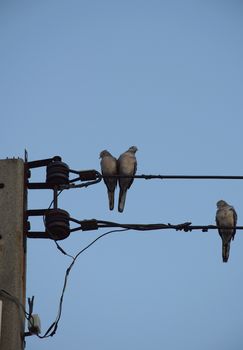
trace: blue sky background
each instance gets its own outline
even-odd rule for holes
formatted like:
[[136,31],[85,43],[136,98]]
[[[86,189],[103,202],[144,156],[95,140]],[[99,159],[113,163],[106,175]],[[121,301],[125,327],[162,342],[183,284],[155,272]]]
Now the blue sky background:
[[[29,154],[29,161],[60,155],[73,169],[99,169],[99,152],[106,148],[116,157],[132,145],[137,145],[138,174],[242,175],[243,83],[243,5],[241,0],[179,1],[134,1],[79,1],[75,0],[9,1],[1,0],[0,5],[0,71],[1,157],[23,157],[25,147]],[[203,350],[239,350],[243,348],[243,281],[242,277],[243,239],[240,231],[232,244],[229,262],[223,265],[221,257],[221,241],[216,231],[183,233],[168,230],[164,231],[141,232],[131,231],[113,234],[102,239],[81,255],[71,273],[64,300],[63,313],[57,333],[53,338],[43,340],[33,337],[27,339],[27,350],[85,349],[90,350],[132,349]],[[241,181],[222,181],[136,180],[128,193],[124,214],[109,211],[105,185],[101,183],[92,187],[67,191],[60,195],[59,206],[79,220],[93,218],[126,223],[178,223],[190,221],[194,224],[214,224],[216,201],[224,199],[234,206],[238,213],[238,224],[243,225],[243,193]],[[41,316],[43,334],[55,319],[65,271],[71,261],[59,252],[51,240],[28,240],[27,296],[35,296],[35,312]],[[73,255],[105,230],[89,232],[77,232],[59,244]],[[29,208],[47,208],[51,199],[51,191],[29,191]],[[36,169],[32,171],[32,181],[44,181],[44,172]],[[41,219],[32,219],[32,229],[40,230],[44,227]]]

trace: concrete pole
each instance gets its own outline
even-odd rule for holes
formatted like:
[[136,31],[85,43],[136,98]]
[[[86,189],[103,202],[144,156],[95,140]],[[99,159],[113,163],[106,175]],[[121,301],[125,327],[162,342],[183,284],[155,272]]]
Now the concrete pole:
[[[4,187],[0,189],[0,281],[0,288],[5,290],[15,297],[25,306],[25,242],[23,225],[24,219],[23,215],[24,211],[24,161],[20,159],[8,159],[6,160],[0,160],[0,183],[4,183]],[[24,331],[24,314],[20,307],[10,299],[0,294],[0,300],[2,300],[2,317],[0,345],[0,350],[22,350],[24,347],[23,339]]]

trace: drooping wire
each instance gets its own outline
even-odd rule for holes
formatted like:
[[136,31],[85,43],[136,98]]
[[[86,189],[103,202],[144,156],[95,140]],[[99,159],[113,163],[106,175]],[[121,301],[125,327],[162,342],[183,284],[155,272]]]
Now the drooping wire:
[[67,268],[64,279],[64,282],[60,299],[59,304],[58,311],[56,319],[51,325],[48,329],[43,336],[39,335],[37,336],[42,339],[54,336],[57,330],[58,326],[62,313],[63,301],[69,275],[70,272],[79,256],[86,250],[89,248],[96,242],[103,237],[112,233],[126,231],[131,229],[127,228],[124,228],[126,229],[119,229],[113,230],[103,233],[82,249],[74,256],[72,261],[68,268]]
[[[40,334],[35,333],[33,333],[41,339],[42,339],[54,336],[57,330],[60,319],[61,319],[63,303],[65,293],[67,285],[69,274],[79,256],[96,242],[105,236],[110,234],[112,233],[126,231],[130,230],[129,228],[125,228],[125,229],[116,230],[112,230],[104,233],[99,236],[92,241],[75,255],[71,263],[67,269],[65,274],[63,286],[59,303],[58,311],[56,319],[51,325],[42,337]],[[1,295],[7,298],[16,304],[22,310],[27,321],[29,321],[33,326],[32,310],[33,312],[33,296],[29,301],[29,306],[30,312],[27,312],[24,305],[17,298],[7,291],[3,289],[0,289],[0,295]],[[30,306],[31,301],[32,305]]]

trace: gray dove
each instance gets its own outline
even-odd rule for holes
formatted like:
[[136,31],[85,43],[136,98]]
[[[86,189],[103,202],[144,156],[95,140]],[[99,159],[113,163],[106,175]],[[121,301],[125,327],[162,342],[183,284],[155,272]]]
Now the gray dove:
[[[111,153],[106,150],[104,150],[100,153],[101,163],[100,161],[102,175],[105,176],[117,175],[117,162],[116,158],[111,155]],[[103,178],[107,188],[108,197],[109,201],[109,209],[113,211],[114,205],[114,194],[117,183],[117,178],[113,177],[115,178]]]
[[[137,163],[135,155],[137,148],[136,146],[131,146],[127,151],[120,155],[119,159],[118,160],[118,174],[124,176],[134,176],[136,172],[137,168]],[[133,182],[134,178],[119,178],[119,184],[120,190],[119,195],[118,210],[119,212],[123,212],[125,204],[127,190],[128,190]]]
[[222,242],[222,254],[223,262],[227,262],[229,257],[230,247],[230,243],[234,238],[236,231],[235,227],[237,223],[237,214],[234,208],[226,202],[223,200],[219,200],[217,203],[216,222],[219,227],[218,231],[220,236],[221,236]]

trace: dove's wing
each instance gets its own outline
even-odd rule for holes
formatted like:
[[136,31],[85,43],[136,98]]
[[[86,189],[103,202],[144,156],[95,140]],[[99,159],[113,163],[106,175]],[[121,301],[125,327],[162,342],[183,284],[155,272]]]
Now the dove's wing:
[[135,151],[136,153],[137,149],[134,145],[133,147],[129,148],[129,150],[125,152],[119,157],[118,162],[118,172],[120,176],[131,176],[131,178],[127,178],[123,177],[119,178],[119,185],[120,189],[119,198],[118,209],[121,213],[124,209],[127,190],[130,188],[134,180],[133,176],[135,175],[137,168],[137,161],[135,155]]
[[234,208],[232,206],[230,209],[232,213],[233,219],[233,226],[234,228],[232,234],[232,240],[234,240],[234,237],[236,233],[236,228],[235,228],[237,225],[237,214]]
[[217,211],[216,216],[216,220],[217,226],[221,226],[218,230],[222,240],[222,251],[223,261],[226,263],[229,257],[230,245],[231,240],[233,240],[235,235],[236,231],[235,227],[237,222],[237,216],[236,212],[232,206],[230,206],[226,203],[219,207]]
[[116,159],[112,156],[105,156],[101,161],[101,168],[102,174],[104,177],[104,181],[106,185],[109,190],[114,191],[116,187],[117,183],[117,178],[107,178],[104,176],[110,176],[117,175],[117,163]]
[[101,158],[101,170],[102,174],[104,177],[103,179],[106,185],[108,194],[109,202],[109,206],[110,210],[113,210],[114,206],[114,194],[117,183],[117,178],[111,178],[107,177],[107,178],[104,176],[110,176],[117,175],[117,162],[116,158],[111,155],[108,151],[103,151],[100,156]]

